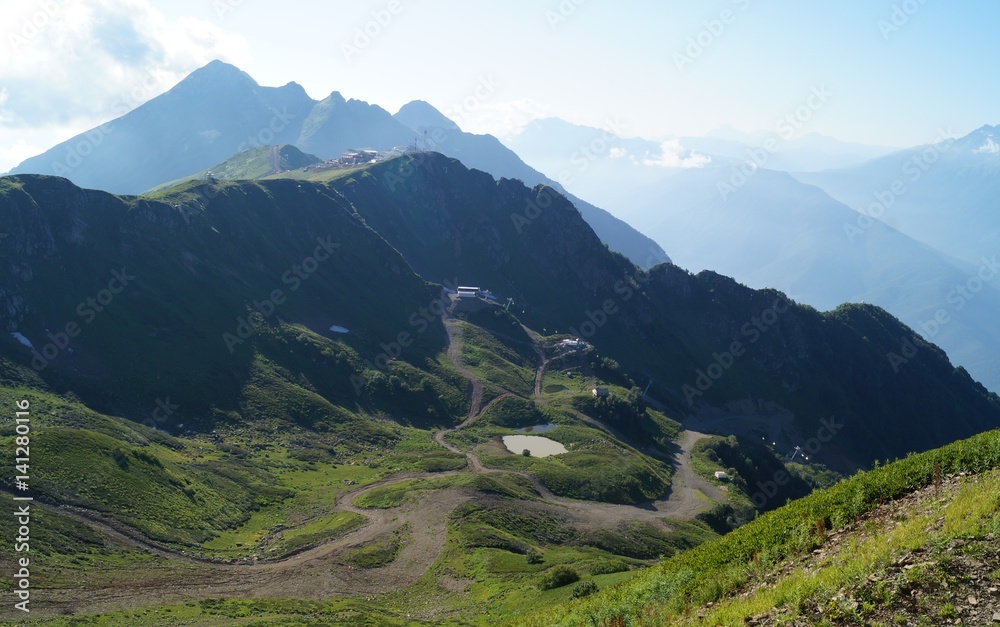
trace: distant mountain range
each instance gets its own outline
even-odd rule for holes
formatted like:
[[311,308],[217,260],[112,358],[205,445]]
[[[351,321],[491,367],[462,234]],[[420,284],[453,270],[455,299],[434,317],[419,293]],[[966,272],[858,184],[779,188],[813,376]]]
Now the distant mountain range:
[[941,136],[935,143],[900,151],[850,168],[796,175],[802,181],[817,186],[855,210],[879,219],[913,237],[977,267],[1000,253],[1000,127],[986,125],[959,139]]
[[[291,83],[279,88],[261,87],[250,76],[231,65],[215,61],[189,75],[174,88],[117,119],[71,139],[17,166],[10,173],[32,173],[62,176],[83,187],[133,195],[200,172],[252,147],[290,144],[325,160],[351,149],[368,148],[382,150],[408,145],[441,152],[498,177],[518,178],[531,185],[544,183],[562,191],[560,186],[528,166],[493,137],[465,133],[426,103],[410,103],[396,116],[375,105],[357,100],[346,100],[336,91],[320,102],[311,99],[299,85]],[[609,246],[646,267],[670,259],[658,245],[606,211],[574,197],[576,206]]]
[[[1000,307],[1000,282],[977,284],[979,273],[992,278],[999,224],[994,206],[1000,178],[994,175],[1000,160],[992,151],[993,129],[988,126],[960,140],[893,153],[848,169],[790,175],[775,170],[788,146],[775,141],[778,151],[712,153],[712,141],[661,145],[641,139],[622,139],[605,130],[547,120],[531,124],[511,145],[554,177],[561,165],[559,155],[576,155],[587,168],[566,185],[601,204],[655,239],[683,268],[717,270],[754,287],[775,286],[801,302],[826,310],[844,302],[871,302],[880,305],[946,349],[951,356],[992,389],[1000,389],[1000,332],[991,321]],[[807,142],[818,147],[851,148],[859,159],[865,151],[812,136]],[[737,139],[766,141],[767,135],[750,136],[727,133],[722,143]],[[874,218],[854,209],[867,211],[882,197],[887,207],[874,207]],[[699,151],[680,148],[697,144]]]
[[[597,128],[573,124],[557,118],[547,118],[530,122],[515,136],[506,140],[506,144],[529,164],[565,184],[571,191],[604,206],[614,204],[618,190],[656,182],[669,175],[672,168],[696,167],[710,163],[717,165],[738,165],[760,152],[768,141],[777,149],[766,152],[762,166],[770,169],[797,172],[805,172],[853,166],[890,153],[896,149],[852,144],[814,133],[790,139],[773,132],[743,133],[727,127],[715,131],[704,137],[679,137],[659,141],[627,136],[627,128],[614,120],[608,120],[608,128]],[[617,181],[618,185],[609,185],[609,181]]]

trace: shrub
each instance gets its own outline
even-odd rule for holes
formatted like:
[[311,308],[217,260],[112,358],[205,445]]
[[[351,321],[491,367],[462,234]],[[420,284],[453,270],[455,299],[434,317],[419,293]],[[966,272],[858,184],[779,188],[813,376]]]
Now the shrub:
[[115,463],[123,470],[127,470],[129,465],[127,456],[120,448],[115,448],[113,451],[112,456]]
[[629,570],[629,566],[624,560],[609,560],[605,559],[594,562],[590,567],[589,571],[592,576],[622,572]]
[[544,561],[544,557],[542,553],[533,549],[531,549],[526,552],[525,556],[527,564],[539,564]]
[[539,585],[540,590],[547,590],[562,587],[580,580],[580,574],[574,569],[566,565],[558,565],[546,572],[543,576]]
[[589,580],[577,584],[574,588],[571,594],[571,598],[576,599],[588,596],[598,591],[598,586],[593,580]]

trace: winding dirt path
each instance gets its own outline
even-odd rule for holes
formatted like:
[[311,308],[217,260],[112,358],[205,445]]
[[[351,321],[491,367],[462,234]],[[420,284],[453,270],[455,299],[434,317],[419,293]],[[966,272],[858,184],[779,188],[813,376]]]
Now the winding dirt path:
[[[670,456],[650,446],[644,448],[643,452],[669,462],[674,466],[675,472],[668,498],[646,503],[638,506],[620,505],[568,499],[556,496],[534,475],[521,471],[488,468],[483,465],[473,451],[463,451],[447,442],[444,436],[472,424],[494,403],[511,394],[504,394],[472,416],[456,428],[438,431],[434,436],[435,441],[450,451],[466,455],[473,473],[501,473],[515,474],[527,478],[544,501],[561,507],[582,528],[608,528],[623,522],[638,520],[663,524],[663,518],[689,519],[710,508],[714,502],[723,502],[727,499],[724,491],[695,473],[690,464],[691,449],[698,440],[709,436],[692,431],[684,431]],[[534,340],[532,345],[539,359],[534,378],[534,399],[537,404],[548,404],[542,393],[542,384],[545,368],[549,362],[540,338],[525,326],[524,331]],[[457,369],[475,383],[475,375],[460,363],[461,340],[453,323],[443,318],[448,335],[448,355]],[[574,414],[582,421],[624,442],[628,441],[614,429],[575,410]]]
[[[401,473],[338,495],[333,508],[365,516],[362,526],[334,540],[274,561],[222,563],[193,556],[153,542],[137,531],[78,508],[54,507],[55,511],[81,521],[121,545],[145,550],[161,559],[160,565],[125,581],[83,583],[81,587],[46,590],[44,607],[39,614],[90,613],[213,597],[257,598],[270,597],[320,599],[338,595],[380,594],[412,585],[437,559],[445,547],[448,513],[474,497],[470,490],[450,489],[426,492],[399,507],[388,509],[364,509],[353,504],[356,498],[378,488],[413,479],[449,477],[467,472],[516,474],[529,480],[543,503],[566,515],[581,530],[613,528],[623,522],[641,520],[669,529],[666,518],[689,519],[726,498],[725,492],[694,473],[690,465],[691,448],[704,434],[685,430],[669,460],[675,467],[673,484],[668,498],[636,506],[580,501],[555,496],[537,477],[527,472],[483,467],[477,455],[447,443],[445,436],[472,424],[496,402],[515,395],[507,391],[483,407],[482,402],[483,382],[461,362],[461,341],[455,321],[443,318],[449,341],[446,354],[459,372],[471,382],[470,411],[461,425],[436,432],[432,439],[447,450],[467,456],[470,470],[435,473]],[[363,569],[352,566],[342,559],[343,552],[405,528],[409,529],[407,540],[394,561],[383,568]],[[535,401],[543,402],[541,385],[547,361],[540,339],[529,333],[540,359],[535,375]],[[612,429],[580,413],[580,419],[618,438]]]
[[467,418],[458,428],[464,427],[473,422],[481,415],[482,396],[483,388],[482,381],[461,362],[461,343],[457,326],[454,320],[442,316],[442,321],[445,327],[448,341],[447,356],[457,370],[471,383],[471,399]]

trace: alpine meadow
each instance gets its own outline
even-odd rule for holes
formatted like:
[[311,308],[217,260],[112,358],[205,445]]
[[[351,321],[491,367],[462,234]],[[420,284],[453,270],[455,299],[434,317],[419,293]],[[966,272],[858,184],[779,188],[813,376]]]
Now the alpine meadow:
[[800,4],[730,0],[690,3],[513,0],[501,6],[453,0],[259,3],[240,0],[2,0],[0,6],[0,240],[0,625],[453,627],[1000,626],[1000,128],[996,123],[999,6],[979,0],[951,5],[913,0]]

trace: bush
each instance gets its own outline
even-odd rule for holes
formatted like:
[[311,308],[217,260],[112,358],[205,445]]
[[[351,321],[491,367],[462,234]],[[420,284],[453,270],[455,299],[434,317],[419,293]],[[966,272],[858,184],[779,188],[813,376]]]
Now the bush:
[[605,560],[607,559],[594,562],[590,567],[589,572],[593,576],[623,572],[629,570],[629,566],[624,560]]
[[544,558],[543,554],[533,549],[531,549],[526,552],[525,556],[527,564],[539,564],[543,562]]
[[571,598],[576,599],[588,596],[598,591],[598,586],[593,580],[589,580],[580,583],[575,586],[571,594]]
[[123,470],[128,470],[128,459],[126,454],[119,448],[114,448],[112,455],[114,461],[119,468]]
[[546,572],[542,578],[539,587],[542,590],[552,589],[562,587],[580,580],[580,574],[574,569],[566,565],[558,565]]

